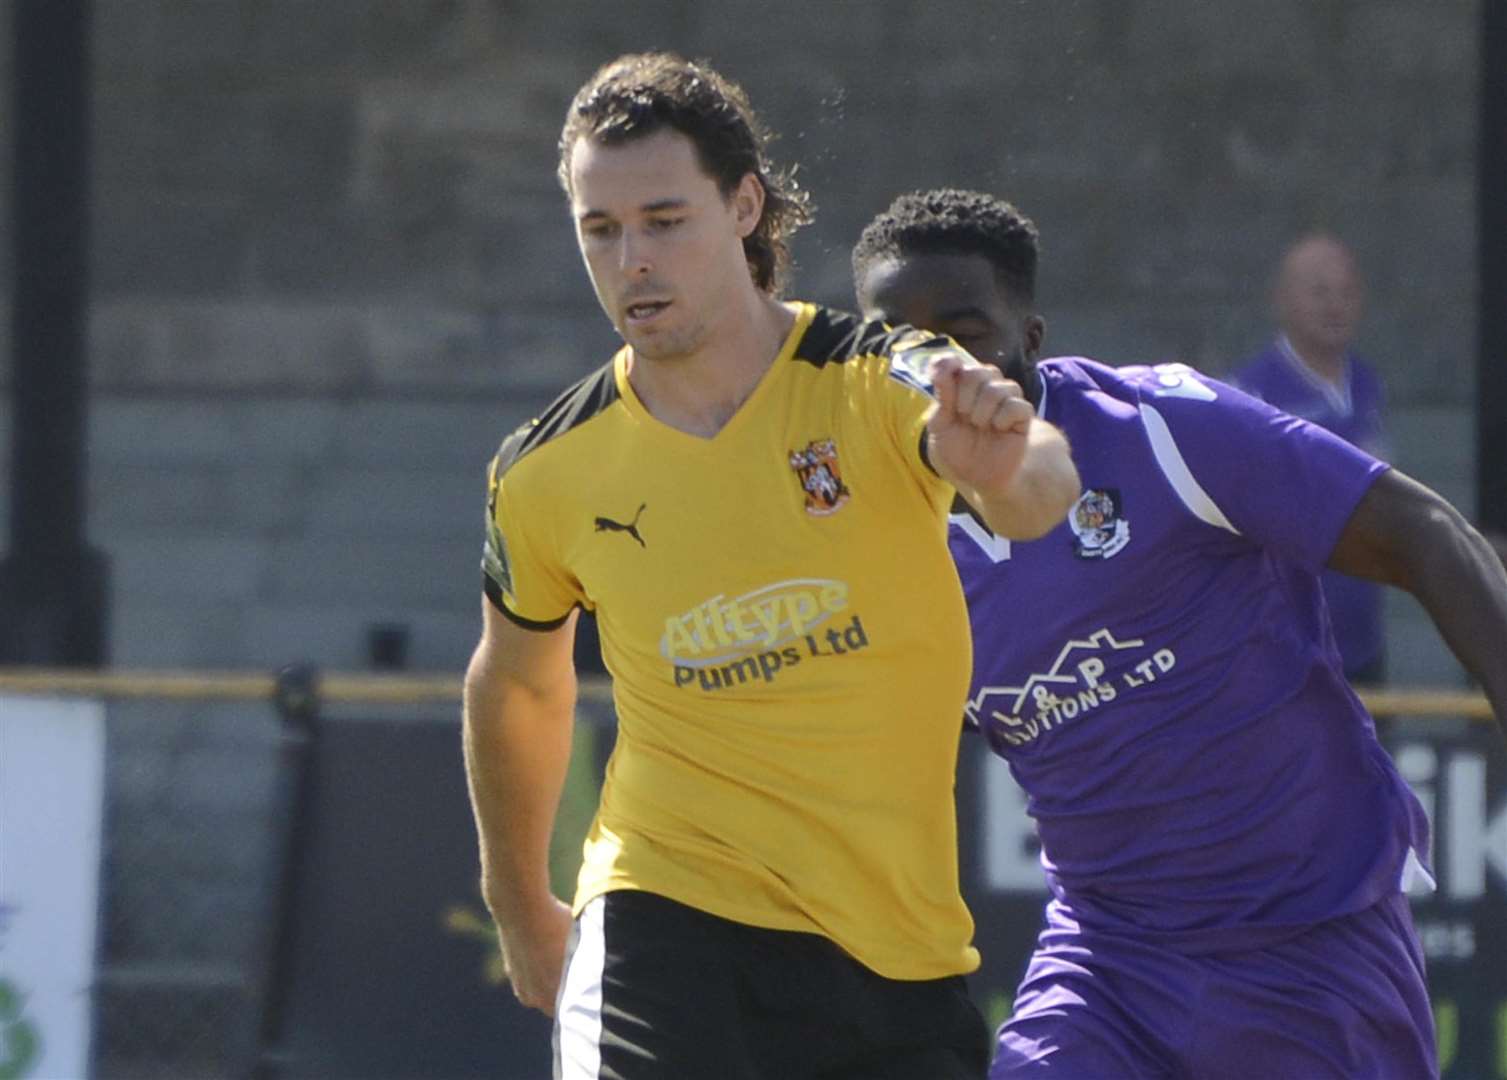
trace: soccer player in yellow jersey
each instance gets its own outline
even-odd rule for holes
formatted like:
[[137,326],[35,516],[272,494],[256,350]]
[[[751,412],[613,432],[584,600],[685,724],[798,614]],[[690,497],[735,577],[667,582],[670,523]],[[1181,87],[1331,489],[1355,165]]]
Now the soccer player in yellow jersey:
[[[959,894],[952,780],[971,657],[962,595],[946,544],[947,507],[959,491],[999,534],[1026,540],[1056,526],[1080,492],[1062,435],[1037,418],[1017,385],[944,339],[776,297],[789,232],[809,217],[803,195],[765,159],[766,135],[741,90],[708,67],[666,54],[639,54],[608,63],[575,96],[562,133],[560,171],[582,255],[600,302],[626,346],[504,443],[490,469],[483,634],[466,675],[465,752],[481,847],[482,884],[517,998],[555,1016],[556,1076],[634,1079],[934,1080],[983,1075],[989,1038],[961,980],[977,963],[970,918]],[[566,768],[575,697],[572,649],[576,611],[596,611],[620,728],[571,907],[550,892],[545,856]]]

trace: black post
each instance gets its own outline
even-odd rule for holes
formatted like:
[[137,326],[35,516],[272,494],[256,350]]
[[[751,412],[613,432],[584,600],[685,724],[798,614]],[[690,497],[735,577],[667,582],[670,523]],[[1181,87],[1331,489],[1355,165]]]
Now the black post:
[[273,910],[269,962],[264,976],[258,1029],[249,1074],[251,1080],[275,1080],[285,1074],[289,1063],[287,1019],[299,932],[299,913],[308,872],[309,849],[314,830],[314,812],[320,737],[318,672],[308,665],[292,665],[278,672],[276,703],[284,730],[283,808],[287,819],[283,845],[270,902]]
[[1480,125],[1478,139],[1479,348],[1477,363],[1477,514],[1482,526],[1498,534],[1507,534],[1507,197],[1507,53],[1507,1],[1483,0],[1482,8]]
[[12,505],[9,552],[0,565],[0,662],[96,666],[104,661],[108,589],[105,559],[88,549],[85,533],[89,194],[91,65],[89,0],[15,0],[13,7],[13,89],[14,159],[11,233],[14,275],[12,323],[13,379]]

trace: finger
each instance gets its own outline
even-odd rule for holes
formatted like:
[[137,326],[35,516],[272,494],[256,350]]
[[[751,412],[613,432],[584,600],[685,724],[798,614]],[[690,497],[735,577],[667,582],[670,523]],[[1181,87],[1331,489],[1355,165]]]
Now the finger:
[[992,419],[992,427],[998,431],[1013,431],[1021,433],[1027,432],[1035,416],[1035,410],[1028,401],[1022,398],[1009,398],[1002,402]]
[[993,367],[978,366],[965,371],[960,379],[960,386],[972,382],[976,388],[972,404],[965,412],[966,390],[960,390],[959,412],[967,422],[976,427],[985,428],[992,426],[996,414],[1006,400],[1023,398],[1022,392],[1018,384],[1004,377]]
[[974,406],[969,415],[968,420],[973,426],[983,429],[991,428],[998,414],[1005,406],[1011,395],[1009,388],[1002,380],[991,379],[986,376],[981,383]]
[[978,426],[980,422],[987,423],[988,417],[996,406],[986,389],[990,381],[988,371],[976,366],[962,368],[957,377],[957,396],[953,410],[960,421]]
[[961,359],[951,351],[942,353],[933,359],[929,374],[939,407],[939,411],[948,417],[952,416],[956,409],[958,375],[961,369]]

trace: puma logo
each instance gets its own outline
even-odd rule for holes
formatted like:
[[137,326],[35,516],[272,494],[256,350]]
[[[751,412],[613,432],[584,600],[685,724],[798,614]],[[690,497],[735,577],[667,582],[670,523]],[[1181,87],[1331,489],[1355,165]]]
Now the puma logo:
[[626,532],[644,548],[646,544],[637,527],[638,521],[646,507],[646,503],[642,503],[638,509],[631,522],[624,524],[604,516],[596,516],[595,521],[595,531],[600,532],[609,531]]

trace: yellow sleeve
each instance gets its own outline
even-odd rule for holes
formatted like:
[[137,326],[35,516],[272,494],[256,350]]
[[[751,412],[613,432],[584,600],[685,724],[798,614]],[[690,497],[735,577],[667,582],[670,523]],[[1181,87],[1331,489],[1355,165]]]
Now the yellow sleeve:
[[493,460],[488,471],[488,503],[486,536],[482,561],[484,590],[489,598],[509,619],[527,628],[546,630],[561,625],[581,599],[580,591],[565,566],[548,555],[561,549],[549,536],[553,529],[550,508],[544,504],[526,512],[527,492],[514,490],[522,485],[501,466],[500,457]]
[[927,424],[935,399],[929,371],[931,358],[939,351],[957,347],[947,338],[918,331],[898,339],[886,352],[883,378],[878,380],[879,414],[885,417],[896,445],[916,479],[938,499],[950,500],[953,493],[951,486],[938,475],[927,457],[926,448]]

